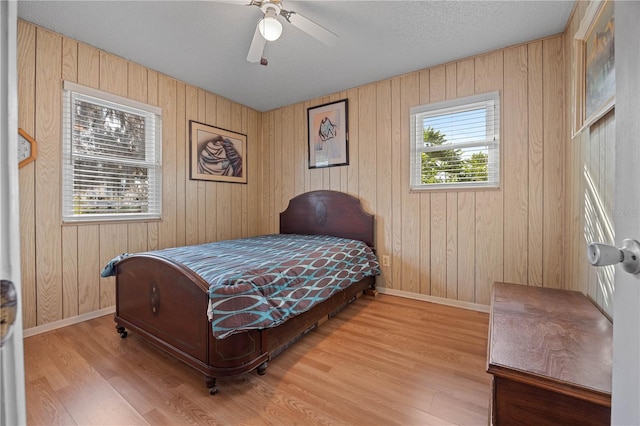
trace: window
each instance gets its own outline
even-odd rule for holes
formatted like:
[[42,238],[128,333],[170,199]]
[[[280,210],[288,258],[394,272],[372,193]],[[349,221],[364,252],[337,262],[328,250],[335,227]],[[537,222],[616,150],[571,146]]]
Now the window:
[[484,187],[498,187],[500,183],[499,123],[500,109],[498,92],[484,94],[415,107],[410,109],[411,129],[411,190],[436,189],[454,189]]
[[64,81],[63,106],[63,120],[62,213],[64,222],[146,219],[159,219],[161,215],[162,174],[161,165],[161,109],[138,102]]

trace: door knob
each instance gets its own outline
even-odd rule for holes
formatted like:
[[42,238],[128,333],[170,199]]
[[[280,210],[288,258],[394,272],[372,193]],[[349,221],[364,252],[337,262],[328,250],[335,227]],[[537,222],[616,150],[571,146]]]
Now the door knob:
[[606,266],[621,263],[624,270],[629,273],[636,274],[640,272],[640,243],[632,239],[625,239],[621,248],[601,243],[590,243],[587,247],[587,256],[590,263],[594,266]]
[[7,280],[1,280],[0,283],[0,349],[3,344],[9,337],[13,323],[15,322],[17,310],[17,294],[14,286],[12,282]]

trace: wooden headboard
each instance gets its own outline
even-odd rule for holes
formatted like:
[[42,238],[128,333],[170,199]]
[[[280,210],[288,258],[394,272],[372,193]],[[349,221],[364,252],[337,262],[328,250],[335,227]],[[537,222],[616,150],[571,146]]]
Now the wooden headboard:
[[328,235],[359,240],[364,242],[370,247],[374,248],[374,216],[365,212],[359,199],[348,194],[336,191],[326,190],[318,190],[301,194],[291,199],[286,210],[280,213],[280,233],[288,234]]

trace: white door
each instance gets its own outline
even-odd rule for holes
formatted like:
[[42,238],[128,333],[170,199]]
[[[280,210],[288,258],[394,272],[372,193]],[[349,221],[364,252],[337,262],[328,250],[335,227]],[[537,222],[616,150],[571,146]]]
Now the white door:
[[[14,283],[17,305],[4,306],[1,314],[3,339],[0,351],[0,425],[22,425],[26,423],[22,321],[22,312],[20,300],[20,249],[18,193],[17,142],[18,131],[17,124],[17,43],[17,2],[13,1],[0,1],[0,279],[6,283]],[[7,319],[14,316],[8,314],[10,310],[15,310],[15,321],[10,330]],[[6,291],[3,300],[7,300]],[[10,286],[2,285],[6,289]]]
[[[640,2],[618,1],[614,3],[615,30],[616,104],[615,110],[616,130],[616,179],[614,225],[617,244],[628,237],[640,241],[640,25]],[[630,275],[617,266],[615,277],[615,287],[613,299],[613,320],[614,324],[612,406],[612,425],[640,425],[640,274]]]

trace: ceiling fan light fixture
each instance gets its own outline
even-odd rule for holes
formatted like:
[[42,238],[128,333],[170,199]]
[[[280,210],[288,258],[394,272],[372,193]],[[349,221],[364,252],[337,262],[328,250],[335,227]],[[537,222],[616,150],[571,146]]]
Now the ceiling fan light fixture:
[[281,36],[282,32],[282,24],[276,19],[274,11],[270,9],[265,13],[265,17],[259,22],[259,30],[261,35],[268,41],[275,41]]

